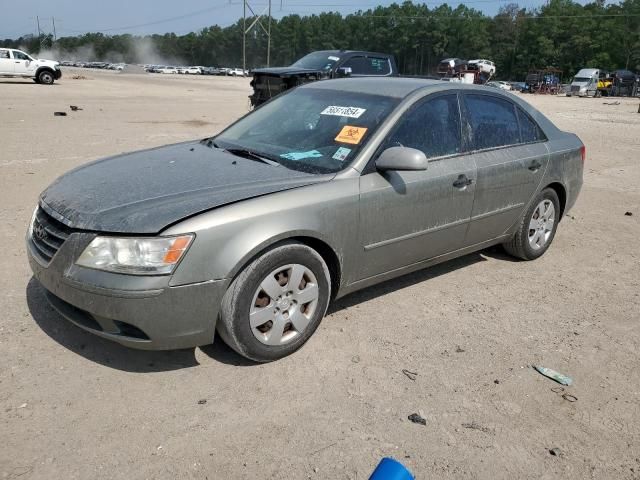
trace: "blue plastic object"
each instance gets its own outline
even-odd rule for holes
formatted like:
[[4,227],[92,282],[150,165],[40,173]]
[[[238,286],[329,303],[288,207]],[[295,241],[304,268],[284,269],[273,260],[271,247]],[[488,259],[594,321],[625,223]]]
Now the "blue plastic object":
[[403,465],[399,462],[392,458],[384,457],[380,462],[368,480],[414,480],[414,478],[410,471]]

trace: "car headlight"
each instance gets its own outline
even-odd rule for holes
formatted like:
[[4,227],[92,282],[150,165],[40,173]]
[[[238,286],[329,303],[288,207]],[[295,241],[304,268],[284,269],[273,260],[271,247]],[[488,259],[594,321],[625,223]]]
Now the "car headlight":
[[96,237],[85,249],[76,262],[80,266],[119,273],[139,275],[153,275],[170,274],[187,250],[193,239],[193,234],[170,237],[130,238],[122,238],[103,236]]

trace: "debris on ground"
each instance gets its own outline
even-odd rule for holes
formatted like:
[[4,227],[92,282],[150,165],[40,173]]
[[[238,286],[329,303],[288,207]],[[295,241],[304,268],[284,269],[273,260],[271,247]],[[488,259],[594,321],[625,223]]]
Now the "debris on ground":
[[356,355],[352,357],[351,361],[354,363],[359,363],[360,361],[360,357],[357,355]]
[[497,379],[495,379],[494,382],[494,384],[500,384],[500,381]]
[[196,402],[200,405],[206,404],[207,402],[207,400],[205,399],[201,399]]
[[465,428],[480,431],[484,433],[493,434],[493,429],[490,428],[479,424],[474,421],[470,422],[472,423],[464,423],[460,425]]
[[70,109],[73,111],[79,111],[83,110],[83,109],[75,105],[70,105]]
[[419,414],[418,413],[414,413],[410,415],[409,414],[408,418],[411,422],[425,426],[426,426],[426,419]]
[[54,111],[54,116],[67,116],[67,113],[65,112],[56,111],[55,113]]
[[455,352],[458,353],[463,353],[466,351],[463,349],[459,346],[457,346]]
[[626,211],[624,215],[627,216],[632,216],[633,214],[632,212],[628,211]]
[[551,391],[557,394],[561,395],[561,397],[565,400],[570,402],[571,403],[575,402],[579,399],[575,396],[567,393],[565,393],[565,389],[562,387],[553,387],[555,388],[551,388]]
[[80,74],[76,74],[71,76],[71,79],[78,80],[89,80],[90,78]]
[[615,101],[613,102],[603,102],[604,105],[620,105],[620,101]]
[[563,385],[569,386],[573,382],[572,378],[560,373],[556,371],[545,367],[537,366],[532,367],[541,374]]
[[549,453],[554,456],[560,456],[562,453],[560,449],[556,447],[549,449]]
[[25,408],[27,407],[27,403],[25,403],[21,404],[21,405],[16,408],[20,408],[19,409]]
[[406,369],[402,369],[402,373],[408,378],[413,381],[415,381],[418,374],[417,372],[413,372]]

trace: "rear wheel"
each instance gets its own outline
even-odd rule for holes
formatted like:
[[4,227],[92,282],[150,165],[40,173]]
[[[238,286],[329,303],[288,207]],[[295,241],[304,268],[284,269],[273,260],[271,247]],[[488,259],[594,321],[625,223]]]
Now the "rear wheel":
[[54,83],[54,77],[53,73],[47,70],[42,70],[38,75],[37,80],[38,78],[38,83],[48,85],[50,85]]
[[330,296],[330,278],[328,268],[320,255],[308,246],[295,242],[288,242],[279,244],[251,262],[232,282],[223,298],[218,331],[226,343],[238,353],[254,361],[265,362],[276,360],[291,354],[301,347],[315,331],[326,311]]
[[544,254],[551,244],[555,235],[560,213],[560,206],[558,197],[554,189],[548,188],[539,193],[522,217],[517,231],[511,239],[503,245],[505,249],[509,254],[524,260],[532,260],[538,258]]

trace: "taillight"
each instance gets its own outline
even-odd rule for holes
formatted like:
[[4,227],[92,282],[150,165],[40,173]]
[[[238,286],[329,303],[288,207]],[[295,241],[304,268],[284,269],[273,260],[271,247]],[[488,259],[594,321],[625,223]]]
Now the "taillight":
[[585,163],[586,155],[586,148],[583,144],[580,149],[582,163],[584,164]]

